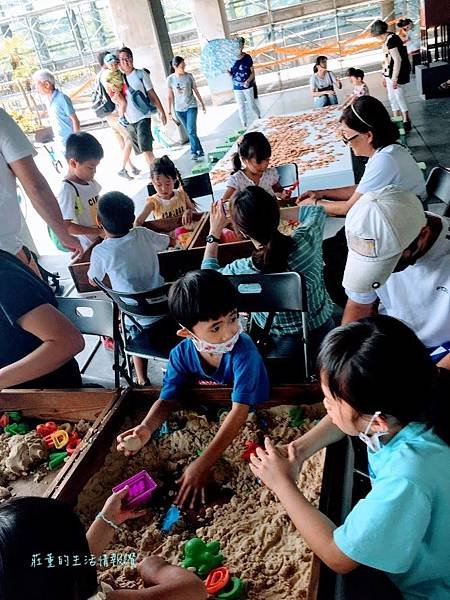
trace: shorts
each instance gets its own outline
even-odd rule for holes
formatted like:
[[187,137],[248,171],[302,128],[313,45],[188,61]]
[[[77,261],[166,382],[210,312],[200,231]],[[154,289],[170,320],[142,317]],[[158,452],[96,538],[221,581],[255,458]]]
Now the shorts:
[[133,148],[136,154],[153,150],[153,139],[151,131],[151,118],[145,118],[135,123],[129,123],[126,128],[132,141]]

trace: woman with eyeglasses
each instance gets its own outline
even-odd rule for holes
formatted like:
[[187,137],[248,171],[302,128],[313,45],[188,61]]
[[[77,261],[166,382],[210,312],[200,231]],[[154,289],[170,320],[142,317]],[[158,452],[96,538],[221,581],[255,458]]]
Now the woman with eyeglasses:
[[[424,178],[416,162],[408,149],[398,143],[399,133],[397,126],[391,121],[389,114],[383,104],[373,96],[365,96],[358,99],[343,111],[340,121],[342,126],[341,133],[343,143],[350,146],[354,155],[369,158],[363,176],[358,184],[334,189],[325,189],[305,192],[297,201],[300,206],[312,204],[322,206],[329,216],[345,216],[350,208],[364,193],[378,190],[388,185],[395,185],[415,194],[422,200],[426,200],[426,191]],[[347,256],[347,248],[344,227],[335,236],[324,241],[323,248],[325,285],[334,302],[344,308],[347,298],[341,284]]]
[[334,86],[341,90],[342,84],[332,71],[327,70],[327,56],[317,56],[313,70],[313,74],[310,78],[310,88],[313,99],[314,108],[320,108],[331,105],[338,105],[338,100],[335,91]]
[[408,149],[398,143],[399,133],[397,126],[392,122],[384,105],[376,97],[366,96],[354,100],[356,101],[344,110],[340,119],[342,125],[341,134],[343,143],[349,145],[355,156],[369,157],[360,184],[339,188],[308,191],[301,195],[297,201],[298,205],[318,204],[322,206],[329,216],[345,216],[350,208],[364,193],[377,190],[388,185],[395,185],[413,193],[424,201],[426,197],[425,182],[419,167]]

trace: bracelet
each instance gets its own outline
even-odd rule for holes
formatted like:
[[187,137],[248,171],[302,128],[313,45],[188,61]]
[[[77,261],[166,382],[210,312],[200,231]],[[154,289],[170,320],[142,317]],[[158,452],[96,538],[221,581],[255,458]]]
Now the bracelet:
[[102,511],[100,512],[96,515],[95,520],[101,520],[103,521],[114,529],[116,530],[120,530],[122,528],[121,527],[110,520],[106,518]]

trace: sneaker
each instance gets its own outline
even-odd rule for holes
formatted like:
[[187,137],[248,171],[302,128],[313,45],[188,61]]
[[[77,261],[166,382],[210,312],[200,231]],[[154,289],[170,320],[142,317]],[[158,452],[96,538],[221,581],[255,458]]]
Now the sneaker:
[[191,159],[196,162],[198,161],[198,156],[195,154],[191,154]]
[[410,132],[412,128],[412,124],[410,120],[406,121],[403,121],[403,125],[405,132]]
[[121,126],[125,127],[129,124],[128,120],[124,117],[120,117],[118,118],[118,122]]
[[125,168],[122,168],[118,173],[119,176],[124,178],[128,180],[132,180],[133,178],[130,176]]
[[202,152],[198,152],[197,155],[197,156],[199,160],[203,160],[205,155],[204,154],[203,150]]
[[139,169],[134,166],[131,169],[132,174],[135,176],[139,175],[142,172]]

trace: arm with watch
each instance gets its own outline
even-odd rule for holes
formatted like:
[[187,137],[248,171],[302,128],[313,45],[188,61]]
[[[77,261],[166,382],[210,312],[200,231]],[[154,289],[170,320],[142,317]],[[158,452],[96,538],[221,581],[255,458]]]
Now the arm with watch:
[[225,213],[224,206],[222,202],[219,201],[212,203],[210,213],[210,230],[206,240],[207,243],[203,260],[210,259],[217,259],[218,255],[218,246],[220,242],[220,237],[223,229],[229,221]]

